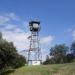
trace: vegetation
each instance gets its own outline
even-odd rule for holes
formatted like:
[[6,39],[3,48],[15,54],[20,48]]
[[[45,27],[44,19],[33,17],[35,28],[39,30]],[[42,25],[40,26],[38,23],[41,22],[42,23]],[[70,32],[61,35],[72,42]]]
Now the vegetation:
[[8,75],[75,75],[75,62],[73,63],[59,64],[46,65],[34,66],[26,66],[15,70],[13,73],[12,73]]
[[66,62],[66,56],[68,49],[68,47],[63,44],[61,45],[56,45],[52,48],[50,50],[50,55],[54,57],[53,58],[54,62],[52,63],[62,63]]
[[26,61],[24,57],[23,56],[18,54],[16,49],[12,42],[8,42],[4,39],[2,38],[2,34],[0,32],[0,75],[1,75],[5,72],[11,69],[14,69],[25,65]]
[[71,48],[70,49],[72,54],[75,56],[75,41],[71,44]]
[[[75,57],[74,56],[75,55],[74,52],[75,52],[74,46],[75,47],[75,45],[74,45],[75,43],[72,44],[71,49],[70,51],[71,53],[68,53],[69,50],[69,47],[64,44],[55,45],[54,47],[51,47],[51,49],[50,49],[50,56],[52,56],[52,58],[49,58],[48,56],[45,62],[43,62],[43,64],[62,64],[62,63],[68,63],[68,62],[72,62],[74,60]],[[71,51],[72,51],[72,52]]]
[[[54,45],[56,46],[52,47],[51,46],[50,53],[51,58],[47,56],[47,58],[45,62],[42,63],[46,65],[37,66],[25,66],[25,62],[26,64],[26,61],[25,56],[24,58],[21,54],[20,56],[17,51],[15,46],[14,46],[13,42],[8,42],[7,40],[3,39],[1,32],[0,34],[0,75],[7,75],[9,74],[7,73],[14,72],[8,75],[74,75],[75,75],[75,63],[70,63],[68,62],[73,62],[75,58],[75,42],[72,43],[70,49],[69,48],[69,47],[64,44]],[[70,53],[67,52],[70,50]],[[24,66],[26,67],[24,67],[21,66]],[[20,68],[20,67],[22,67],[23,68]],[[18,68],[20,69],[15,69]]]

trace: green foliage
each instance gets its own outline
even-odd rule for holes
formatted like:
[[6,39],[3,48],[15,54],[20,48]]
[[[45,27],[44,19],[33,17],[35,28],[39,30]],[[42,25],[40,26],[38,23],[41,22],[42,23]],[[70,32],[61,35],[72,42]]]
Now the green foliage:
[[52,60],[54,60],[54,63],[62,63],[66,62],[66,54],[69,48],[64,44],[59,44],[61,45],[56,45],[50,49],[50,55],[53,56]]
[[17,53],[16,47],[14,46],[12,42],[9,42],[5,40],[2,38],[2,34],[0,34],[0,74],[1,75],[1,73],[2,73],[8,70],[8,69],[12,69],[17,68],[23,66],[26,62],[25,58]]
[[0,31],[0,40],[2,37],[2,33]]
[[64,44],[60,44],[58,45],[53,46],[55,47],[51,47],[50,52],[50,56],[53,56],[49,59],[45,59],[47,60],[42,64],[55,64],[68,62],[67,61],[66,55],[69,48]]
[[71,44],[71,48],[70,49],[72,54],[75,56],[75,41]]
[[68,52],[68,47],[64,45],[66,44],[59,44],[61,45],[56,45],[50,49],[50,55],[55,56],[62,55],[66,55],[67,50]]
[[18,68],[25,65],[26,62],[25,57],[21,56],[23,55],[16,54],[14,59],[15,60],[11,62],[12,67],[14,68]]
[[71,54],[67,54],[66,56],[67,60],[67,62],[73,62],[74,60],[74,55],[70,53]]

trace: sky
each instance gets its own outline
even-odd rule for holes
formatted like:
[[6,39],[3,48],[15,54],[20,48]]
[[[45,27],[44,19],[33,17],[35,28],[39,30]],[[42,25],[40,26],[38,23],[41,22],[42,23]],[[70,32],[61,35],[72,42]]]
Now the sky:
[[4,33],[3,34],[3,38],[4,38],[9,41],[12,41],[16,47],[18,51],[23,51],[21,50],[28,49],[29,47],[29,40],[27,38],[30,34],[29,27],[28,25],[29,21],[34,20],[38,20],[40,21],[41,29],[39,33],[41,49],[42,51],[43,59],[45,58],[48,53],[49,55],[50,48],[56,44],[61,44],[65,43],[66,45],[70,45],[75,39],[75,0],[0,0],[0,32]]

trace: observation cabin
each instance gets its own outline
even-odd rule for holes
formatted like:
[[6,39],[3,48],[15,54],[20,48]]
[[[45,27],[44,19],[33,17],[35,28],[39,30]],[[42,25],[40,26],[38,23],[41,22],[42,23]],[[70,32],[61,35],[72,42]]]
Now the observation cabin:
[[35,32],[39,32],[40,30],[40,22],[38,21],[31,21],[29,22],[30,30],[30,31]]

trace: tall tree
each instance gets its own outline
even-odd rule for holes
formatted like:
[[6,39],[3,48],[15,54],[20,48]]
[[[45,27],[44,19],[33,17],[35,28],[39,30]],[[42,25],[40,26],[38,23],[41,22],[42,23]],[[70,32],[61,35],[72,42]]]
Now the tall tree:
[[2,33],[0,31],[0,40],[2,37]]
[[10,66],[12,69],[17,68],[21,66],[25,65],[26,61],[24,57],[18,54],[17,50],[16,49],[16,48],[12,42],[9,42],[2,38],[2,34],[0,34],[1,37],[0,38],[0,75],[3,75],[1,73],[2,73],[8,69]]
[[70,49],[72,54],[75,56],[75,41],[71,44],[71,48]]
[[53,59],[55,63],[62,63],[66,62],[66,59],[65,59],[67,51],[68,51],[68,47],[64,44],[59,44],[61,45],[56,45],[50,49],[50,55],[53,56]]

